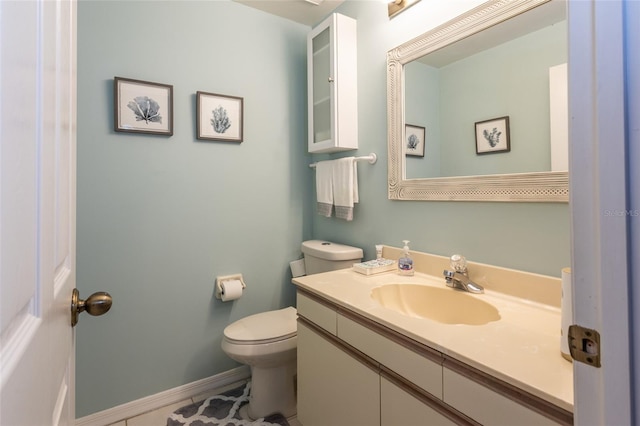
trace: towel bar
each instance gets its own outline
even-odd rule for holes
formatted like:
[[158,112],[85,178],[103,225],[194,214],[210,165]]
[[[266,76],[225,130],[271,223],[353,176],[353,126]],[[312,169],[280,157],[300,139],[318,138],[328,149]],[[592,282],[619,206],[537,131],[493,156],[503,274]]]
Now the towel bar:
[[[354,160],[359,161],[367,160],[370,164],[375,164],[377,160],[377,155],[374,153],[369,154],[371,155],[365,156],[355,157]],[[316,167],[317,163],[312,163],[308,165],[310,166],[308,167],[314,168]]]

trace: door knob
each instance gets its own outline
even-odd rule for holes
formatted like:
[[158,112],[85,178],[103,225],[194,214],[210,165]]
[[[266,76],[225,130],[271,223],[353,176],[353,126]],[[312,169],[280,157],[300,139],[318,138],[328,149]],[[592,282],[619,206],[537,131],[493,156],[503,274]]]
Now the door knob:
[[93,316],[99,316],[108,312],[112,305],[112,298],[107,292],[97,292],[88,297],[85,301],[79,298],[79,291],[75,288],[72,293],[71,310],[71,325],[74,326],[78,323],[78,316],[80,313],[85,311]]

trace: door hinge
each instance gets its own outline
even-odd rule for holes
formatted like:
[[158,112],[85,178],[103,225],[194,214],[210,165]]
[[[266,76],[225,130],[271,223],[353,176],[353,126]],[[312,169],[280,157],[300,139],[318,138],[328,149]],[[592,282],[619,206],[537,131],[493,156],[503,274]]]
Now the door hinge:
[[571,357],[576,361],[582,362],[600,369],[601,366],[600,335],[598,331],[573,324],[569,327],[568,334],[568,343]]

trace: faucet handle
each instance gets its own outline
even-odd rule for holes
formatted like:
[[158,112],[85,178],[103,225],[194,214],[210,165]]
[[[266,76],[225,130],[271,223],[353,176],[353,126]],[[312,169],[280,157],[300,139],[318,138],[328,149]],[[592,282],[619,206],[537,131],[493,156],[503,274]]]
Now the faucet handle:
[[466,273],[467,269],[467,262],[465,257],[459,254],[455,254],[451,256],[450,260],[450,264],[453,269],[457,272],[462,273]]

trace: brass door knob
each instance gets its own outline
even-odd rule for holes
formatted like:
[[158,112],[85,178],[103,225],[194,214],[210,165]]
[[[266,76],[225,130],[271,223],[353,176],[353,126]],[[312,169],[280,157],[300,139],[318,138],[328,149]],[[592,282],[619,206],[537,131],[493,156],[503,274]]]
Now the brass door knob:
[[99,316],[108,312],[112,305],[112,298],[107,292],[97,292],[88,297],[85,301],[79,298],[79,291],[75,288],[72,293],[71,310],[71,325],[74,326],[78,323],[78,316],[80,313],[85,311],[93,316]]

